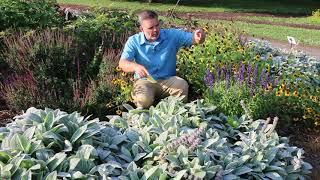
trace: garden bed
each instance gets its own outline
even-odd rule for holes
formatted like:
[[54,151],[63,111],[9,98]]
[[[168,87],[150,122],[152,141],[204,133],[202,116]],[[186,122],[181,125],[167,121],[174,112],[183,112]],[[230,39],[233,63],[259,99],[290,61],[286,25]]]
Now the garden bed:
[[[271,48],[268,42],[249,41],[233,27],[219,23],[203,27],[208,33],[206,42],[202,45],[182,49],[178,55],[177,73],[190,83],[191,99],[202,99],[189,104],[184,104],[170,97],[148,110],[133,109],[128,105],[129,113],[123,112],[122,102],[129,101],[131,85],[130,75],[122,72],[116,66],[123,43],[129,34],[123,29],[135,31],[134,20],[123,11],[101,11],[91,14],[86,14],[81,18],[66,22],[64,30],[56,28],[27,32],[4,37],[4,62],[8,63],[14,74],[2,82],[1,89],[9,105],[0,100],[0,126],[9,125],[1,130],[3,147],[24,151],[27,154],[32,154],[36,148],[42,153],[40,145],[49,149],[53,147],[50,156],[56,153],[49,164],[50,171],[44,170],[47,176],[61,176],[84,177],[104,175],[105,167],[110,167],[108,176],[138,176],[135,165],[127,163],[137,161],[139,176],[157,176],[164,172],[167,177],[180,176],[206,178],[226,176],[230,178],[237,176],[244,177],[296,177],[308,175],[310,166],[303,161],[303,150],[299,147],[305,147],[307,161],[314,166],[313,177],[318,177],[319,161],[319,133],[316,128],[308,130],[306,124],[311,128],[320,123],[318,101],[318,63],[314,58],[298,52],[285,52]],[[96,119],[90,122],[76,113],[68,114],[58,110],[54,111],[50,109],[41,110],[32,108],[11,123],[14,112],[5,109],[10,108],[20,112],[34,106],[40,108],[62,109],[67,112],[79,111],[84,115],[94,114],[93,117],[99,117],[102,124]],[[36,160],[23,155],[15,154],[13,150],[3,157],[8,160],[14,155],[30,163],[31,170],[25,171],[23,164],[17,173],[25,175],[40,168],[33,162],[42,162],[42,158]],[[76,153],[78,157],[84,156],[81,162],[88,163],[89,167],[79,173],[73,170],[83,168],[75,156],[71,157],[73,165],[67,170],[69,158],[65,159],[70,154],[65,152]],[[160,159],[166,155],[171,168],[167,168]],[[9,164],[5,175],[9,177],[15,171]],[[280,138],[274,130],[275,125],[281,136],[289,136],[291,143],[285,137]],[[106,162],[117,161],[117,163],[98,165],[101,160]],[[105,157],[105,149],[109,149],[113,156]],[[20,147],[10,141],[10,137],[15,142],[23,142]],[[106,116],[115,113],[122,116],[109,116],[110,121],[106,120]],[[57,167],[62,160],[64,171]],[[93,149],[93,142],[98,147],[97,152]],[[119,24],[125,24],[127,28],[119,28]],[[198,150],[189,152],[188,147]],[[85,139],[98,134],[94,139]],[[139,139],[132,130],[138,132]],[[58,164],[54,158],[61,159]],[[35,124],[39,125],[43,128],[36,128]],[[113,140],[115,134],[120,137]],[[185,140],[189,134],[191,139]],[[199,168],[199,158],[202,164]],[[39,139],[41,132],[44,136]],[[95,161],[91,158],[100,158]]]

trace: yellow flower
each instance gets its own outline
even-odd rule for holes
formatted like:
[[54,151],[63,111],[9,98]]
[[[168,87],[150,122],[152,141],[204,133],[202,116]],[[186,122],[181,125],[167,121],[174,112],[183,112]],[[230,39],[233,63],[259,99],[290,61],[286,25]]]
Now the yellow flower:
[[106,107],[110,108],[111,106],[112,108],[112,102],[110,102],[106,104]]
[[317,101],[317,96],[310,96],[310,99],[315,102]]
[[117,110],[116,113],[116,114],[121,115],[122,113],[122,111],[121,110]]
[[306,109],[307,113],[310,113],[314,110],[312,108],[308,108]]
[[268,91],[272,90],[272,84],[270,83],[268,83],[266,89],[266,91]]
[[294,91],[293,96],[298,97],[298,92],[296,91]]
[[122,70],[121,69],[118,65],[116,68],[117,73],[118,72]]
[[208,33],[209,28],[210,27],[206,26],[202,29],[207,33]]
[[117,84],[118,80],[119,79],[112,79],[111,83],[112,81],[112,84]]
[[269,75],[270,72],[270,65],[268,63],[266,69]]
[[273,56],[274,55],[270,54],[269,53],[268,60],[272,60]]
[[254,59],[257,60],[259,60],[260,59],[260,55],[256,55]]
[[283,92],[281,91],[283,90],[279,90],[276,92],[276,96],[281,96]]
[[289,90],[285,90],[285,96],[290,96],[290,91]]
[[123,73],[122,71],[121,76],[126,76],[128,74],[124,72]]

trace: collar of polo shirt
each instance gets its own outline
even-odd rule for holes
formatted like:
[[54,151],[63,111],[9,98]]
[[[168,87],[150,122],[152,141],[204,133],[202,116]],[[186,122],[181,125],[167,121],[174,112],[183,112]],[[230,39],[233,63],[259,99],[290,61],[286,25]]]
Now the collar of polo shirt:
[[156,41],[154,43],[150,43],[145,37],[144,33],[142,32],[139,33],[139,35],[140,37],[139,36],[140,45],[148,44],[152,44],[156,45],[160,43],[164,40],[166,39],[166,38],[165,34],[163,30],[160,30],[160,34]]

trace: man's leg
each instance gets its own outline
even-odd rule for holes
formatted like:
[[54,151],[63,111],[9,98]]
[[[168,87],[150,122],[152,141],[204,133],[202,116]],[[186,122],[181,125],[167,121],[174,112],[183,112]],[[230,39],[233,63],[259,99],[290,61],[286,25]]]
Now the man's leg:
[[189,88],[187,81],[177,76],[174,76],[170,78],[165,80],[159,80],[158,82],[161,86],[162,87],[162,91],[160,95],[161,99],[162,98],[172,95],[170,96],[184,96],[183,101],[186,102],[188,98],[188,86]]
[[153,105],[155,97],[157,91],[160,87],[157,83],[153,83],[145,79],[138,79],[134,84],[133,90],[132,93],[132,97],[134,102],[138,108],[148,108],[152,105]]

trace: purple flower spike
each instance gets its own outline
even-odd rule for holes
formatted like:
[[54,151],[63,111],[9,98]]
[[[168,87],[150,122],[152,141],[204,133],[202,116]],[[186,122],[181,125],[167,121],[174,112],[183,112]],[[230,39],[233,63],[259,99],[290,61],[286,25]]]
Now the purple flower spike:
[[206,70],[206,73],[204,79],[205,84],[211,88],[212,88],[214,84],[214,79],[215,81],[214,76],[210,71],[211,70]]
[[226,88],[228,89],[230,85],[230,70],[226,69],[226,75],[225,73],[226,81]]
[[251,64],[248,64],[247,68],[247,72],[246,81],[247,86],[249,86],[251,74],[252,72],[252,68]]
[[241,62],[239,67],[238,76],[238,81],[241,86],[244,80],[245,67],[244,63]]
[[264,69],[263,69],[260,75],[260,84],[264,90],[267,86],[267,84],[265,80],[266,76],[265,78],[266,74]]
[[218,64],[217,69],[217,80],[218,82],[221,78],[221,69]]
[[256,64],[254,68],[254,70],[252,76],[251,82],[250,86],[251,84],[250,89],[250,93],[251,91],[253,95],[254,94],[256,85],[256,80],[258,73],[258,65]]

